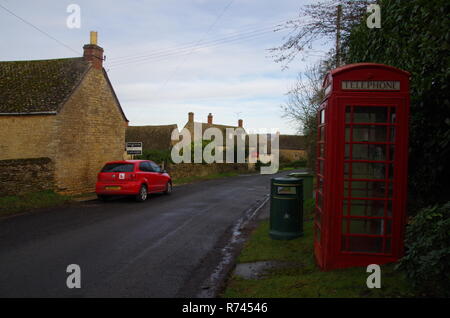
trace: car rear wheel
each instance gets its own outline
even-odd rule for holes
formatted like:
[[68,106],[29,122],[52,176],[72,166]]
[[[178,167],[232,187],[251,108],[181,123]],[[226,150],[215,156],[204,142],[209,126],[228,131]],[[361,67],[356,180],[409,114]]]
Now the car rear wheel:
[[171,194],[173,189],[172,188],[172,184],[171,182],[167,182],[165,192],[164,190],[164,194],[169,195]]
[[136,196],[136,200],[139,202],[142,202],[146,200],[148,196],[147,187],[145,185],[141,185],[139,192]]

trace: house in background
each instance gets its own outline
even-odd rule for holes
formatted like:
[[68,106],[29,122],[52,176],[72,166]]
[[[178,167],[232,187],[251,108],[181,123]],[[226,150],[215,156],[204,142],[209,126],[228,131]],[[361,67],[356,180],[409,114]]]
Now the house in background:
[[[103,67],[103,49],[97,45],[96,32],[91,32],[91,43],[84,46],[84,57],[44,60],[0,62],[0,161],[10,160],[9,165],[21,163],[10,159],[48,158],[51,163],[54,190],[65,193],[78,193],[94,191],[97,174],[106,161],[123,159],[125,136],[125,132],[128,122],[106,72]],[[31,173],[29,182],[34,182],[39,176],[39,167]],[[14,175],[11,180],[1,180],[6,184],[13,181]]]
[[153,126],[149,125],[145,126],[131,126],[127,127],[126,132],[126,142],[143,142],[143,151],[150,150],[157,150],[166,151],[170,150],[174,143],[171,139],[172,132],[175,130],[179,130],[177,124],[173,124],[169,125],[163,125]]
[[[192,141],[196,141],[202,139],[204,131],[209,128],[215,128],[219,129],[222,133],[224,138],[223,143],[224,150],[226,148],[227,128],[235,130],[239,128],[245,132],[243,125],[243,120],[241,119],[238,120],[238,125],[236,126],[217,124],[213,123],[213,116],[210,112],[207,118],[207,123],[199,122],[194,122],[194,113],[189,111],[188,116],[188,121],[184,127],[189,131],[191,135]],[[201,135],[194,135],[194,127],[196,123],[201,129]],[[229,138],[233,136],[228,136]]]

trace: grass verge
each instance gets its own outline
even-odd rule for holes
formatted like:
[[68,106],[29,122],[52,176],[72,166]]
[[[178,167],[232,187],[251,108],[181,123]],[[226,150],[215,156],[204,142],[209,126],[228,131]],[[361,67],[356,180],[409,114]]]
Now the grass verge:
[[230,279],[226,288],[220,297],[231,298],[253,297],[257,298],[274,297],[292,298],[315,297],[415,297],[414,292],[405,277],[404,273],[394,270],[395,264],[381,265],[381,289],[369,289],[366,285],[368,274],[365,267],[342,269],[324,272],[320,270],[315,263],[313,252],[313,232],[311,220],[304,223],[305,236],[294,240],[286,241],[277,241],[269,238],[269,221],[263,221],[251,235],[238,259],[238,263],[247,263],[259,261],[280,261],[290,265],[270,270],[261,279],[246,279],[233,275]]
[[63,204],[71,200],[70,196],[61,195],[56,193],[52,191],[38,191],[40,192],[25,193],[27,194],[0,197],[0,216],[5,216],[27,211],[38,208],[44,208],[58,206]]

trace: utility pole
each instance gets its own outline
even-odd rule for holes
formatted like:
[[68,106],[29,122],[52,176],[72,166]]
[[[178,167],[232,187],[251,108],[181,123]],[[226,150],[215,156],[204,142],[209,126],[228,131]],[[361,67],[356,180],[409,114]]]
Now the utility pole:
[[340,45],[341,39],[340,41],[341,33],[341,27],[342,9],[342,5],[339,4],[337,7],[336,22],[336,50],[335,48],[336,54],[336,67],[339,67],[341,63],[340,58],[341,53],[340,50]]

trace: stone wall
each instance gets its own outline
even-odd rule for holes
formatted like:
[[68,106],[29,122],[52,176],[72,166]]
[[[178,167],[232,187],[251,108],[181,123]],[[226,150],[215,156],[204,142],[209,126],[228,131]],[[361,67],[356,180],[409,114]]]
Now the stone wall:
[[50,158],[31,158],[27,159],[22,159],[0,160],[0,196],[12,195],[45,190],[52,190],[54,187],[54,164]]
[[56,139],[54,139],[56,115],[26,115],[24,116],[0,116],[0,160],[9,159],[24,158],[53,157]]
[[91,68],[79,86],[62,108],[57,116],[58,143],[55,158],[55,178],[57,190],[63,193],[82,193],[94,191],[98,173],[107,161],[122,160],[125,146],[125,133],[127,124],[120,111],[119,106],[105,77],[102,70]]
[[182,178],[198,176],[206,176],[221,173],[233,172],[244,173],[250,172],[253,168],[249,168],[249,164],[225,163],[202,164],[188,163],[182,163],[180,164],[171,164],[164,168],[169,172],[169,173],[174,180]]

